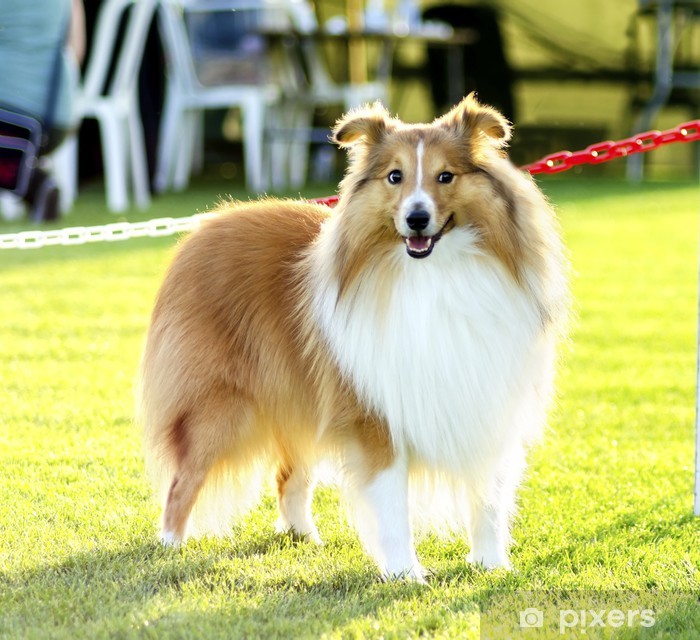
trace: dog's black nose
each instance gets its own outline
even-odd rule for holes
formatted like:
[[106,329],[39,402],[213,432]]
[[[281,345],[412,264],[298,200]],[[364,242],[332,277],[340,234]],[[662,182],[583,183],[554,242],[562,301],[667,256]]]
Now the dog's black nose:
[[430,214],[424,210],[420,209],[411,212],[406,218],[406,222],[410,229],[417,231],[422,231],[427,227],[430,221]]

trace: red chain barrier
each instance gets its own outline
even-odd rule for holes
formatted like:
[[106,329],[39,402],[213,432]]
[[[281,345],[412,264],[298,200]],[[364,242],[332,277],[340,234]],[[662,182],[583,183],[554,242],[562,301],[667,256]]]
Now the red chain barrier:
[[574,152],[564,151],[549,155],[538,161],[520,168],[534,174],[542,173],[549,174],[565,171],[575,166],[583,164],[598,164],[636,153],[651,151],[664,145],[681,141],[688,142],[700,140],[700,120],[695,120],[679,125],[672,129],[663,132],[655,131],[648,131],[617,142],[607,141],[591,145],[583,150]]
[[[116,223],[91,227],[76,227],[59,230],[35,231],[27,231],[0,235],[0,249],[27,249],[58,245],[75,245],[89,242],[116,241],[145,236],[154,237],[178,233],[196,228],[207,214],[200,214],[187,218],[176,219],[166,218],[134,223]],[[597,164],[635,153],[650,151],[663,145],[681,141],[688,142],[700,140],[700,119],[677,126],[673,129],[663,132],[654,131],[646,132],[618,142],[607,141],[591,145],[582,151],[574,152],[565,151],[549,155],[537,162],[521,167],[532,174],[541,173],[557,173],[581,164]],[[335,195],[312,200],[317,203],[331,207],[337,204],[339,196]]]
[[[605,141],[590,145],[586,149],[574,152],[563,151],[548,155],[538,161],[521,167],[521,169],[533,175],[541,173],[548,174],[562,172],[582,164],[599,164],[636,153],[652,151],[664,145],[679,142],[691,142],[700,140],[700,120],[694,120],[679,125],[672,129],[661,132],[655,130],[641,133],[619,141]],[[338,195],[314,199],[316,203],[332,207],[337,204]]]
[[323,205],[325,205],[332,208],[337,204],[339,197],[338,195],[329,196],[320,198],[316,198],[312,200],[312,202]]

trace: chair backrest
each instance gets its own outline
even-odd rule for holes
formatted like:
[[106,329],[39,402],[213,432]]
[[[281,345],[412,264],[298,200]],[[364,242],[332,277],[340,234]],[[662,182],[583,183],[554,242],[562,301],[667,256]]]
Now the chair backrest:
[[164,45],[167,66],[172,76],[170,80],[180,84],[184,91],[196,91],[204,86],[218,85],[253,85],[266,83],[266,63],[265,40],[258,31],[270,21],[284,16],[275,15],[264,0],[161,0],[158,12],[159,25]]
[[[326,61],[320,46],[314,39],[302,40],[301,45],[308,82],[311,89],[322,92],[330,90],[334,84],[328,69]],[[307,0],[267,0],[271,7],[276,7],[278,11],[287,11],[292,27],[301,33],[312,33],[319,28],[318,20],[313,5]]]
[[[357,104],[367,100],[367,89],[374,93],[378,85],[378,81],[369,81],[365,83],[355,85],[351,82],[335,81],[330,72],[325,54],[318,41],[313,38],[302,39],[301,48],[307,81],[311,92],[335,101],[340,96],[348,96],[352,93],[345,90],[356,88],[358,95],[364,96]],[[292,26],[301,33],[312,33],[318,30],[319,26],[313,5],[309,0],[266,0],[270,6],[278,7],[288,13]],[[368,0],[368,11],[372,10],[376,16],[385,15],[383,8],[383,0]]]
[[185,8],[180,0],[161,0],[158,9],[158,21],[161,37],[164,47],[166,66],[170,74],[171,80],[186,90],[194,87],[198,84],[194,62],[190,49],[190,45],[184,18],[184,12]]
[[[83,97],[87,100],[104,95],[116,96],[134,89],[148,33],[155,11],[157,0],[104,0],[101,5],[98,16],[93,41],[93,49],[90,55],[82,86]],[[123,31],[119,30],[123,23]]]

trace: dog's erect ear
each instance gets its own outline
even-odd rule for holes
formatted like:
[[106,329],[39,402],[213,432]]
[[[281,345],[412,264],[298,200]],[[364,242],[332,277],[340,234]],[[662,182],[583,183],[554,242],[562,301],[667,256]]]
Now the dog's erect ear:
[[338,120],[333,130],[332,141],[342,147],[350,147],[361,139],[370,144],[374,144],[380,141],[391,125],[391,116],[379,101],[373,104],[358,108],[350,111]]
[[472,92],[450,111],[437,121],[447,126],[458,129],[462,135],[471,136],[480,133],[484,133],[495,147],[503,147],[511,137],[511,124],[496,109],[479,103],[476,99],[475,94]]

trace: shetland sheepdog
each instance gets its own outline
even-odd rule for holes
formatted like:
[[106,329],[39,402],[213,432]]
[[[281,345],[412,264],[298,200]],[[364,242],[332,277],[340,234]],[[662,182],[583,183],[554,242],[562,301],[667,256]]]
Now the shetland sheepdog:
[[306,202],[270,199],[244,204],[228,203],[181,244],[157,296],[144,353],[139,394],[147,458],[163,496],[162,543],[179,544],[187,535],[230,525],[230,518],[257,498],[253,480],[258,467],[276,473],[280,528],[320,542],[310,505],[318,463],[329,458],[338,464],[358,536],[384,576],[423,581],[425,575],[414,550],[414,519],[419,495],[428,496],[428,508],[448,499],[447,520],[466,529],[471,539],[470,561],[488,568],[509,567],[510,520],[528,443],[540,432],[551,396],[556,347],[567,312],[567,267],[553,212],[531,178],[513,166],[503,151],[511,127],[500,113],[469,96],[445,115],[426,125],[402,123],[377,103],[351,111],[336,122],[332,140],[350,153],[336,208]]

